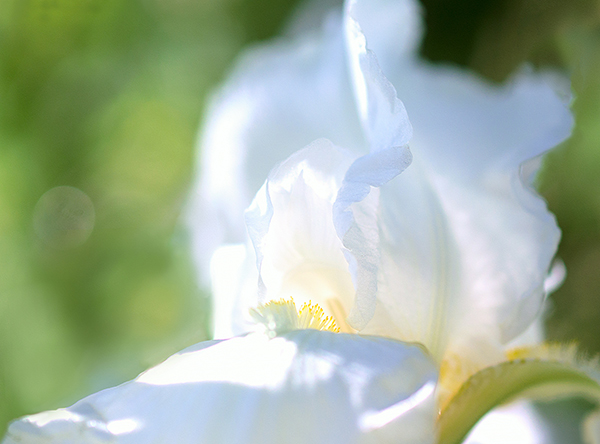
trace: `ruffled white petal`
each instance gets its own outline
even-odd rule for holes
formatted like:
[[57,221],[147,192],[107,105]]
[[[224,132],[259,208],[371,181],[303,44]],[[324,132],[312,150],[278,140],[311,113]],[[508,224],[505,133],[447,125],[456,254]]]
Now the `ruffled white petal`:
[[393,442],[402,443],[433,443],[436,412],[433,394],[436,374],[432,361],[416,346],[385,339],[307,330],[300,330],[272,339],[260,334],[198,344],[177,354],[130,382],[89,396],[69,408],[26,417],[11,424],[3,444],[27,443],[34,444],[74,444],[105,443],[126,444],[169,443],[238,444],[375,443]]
[[200,166],[197,183],[187,217],[192,228],[195,256],[205,279],[208,259],[216,247],[223,242],[241,242],[245,236],[243,213],[273,167],[293,153],[319,138],[327,138],[337,145],[358,152],[367,151],[357,115],[346,65],[343,35],[338,14],[332,16],[318,32],[289,41],[261,46],[246,53],[223,88],[213,99],[208,109],[200,143]]
[[271,172],[269,178],[259,192],[246,214],[248,232],[255,248],[259,273],[258,302],[262,303],[270,300],[293,297],[299,303],[313,301],[327,310],[329,298],[338,300],[346,312],[352,307],[355,293],[347,263],[344,257],[342,243],[336,234],[333,219],[333,204],[345,173],[354,158],[346,151],[337,148],[328,140],[320,139],[292,156]]
[[358,330],[363,329],[375,313],[379,268],[381,262],[379,233],[378,228],[379,188],[404,171],[411,164],[412,156],[407,146],[393,146],[370,153],[357,159],[347,171],[333,207],[334,221],[337,233],[346,249],[345,253],[353,276],[356,289],[356,298],[348,319],[349,325]]
[[412,134],[412,129],[404,106],[397,96],[396,91],[381,70],[375,53],[369,49],[367,39],[364,34],[359,23],[355,0],[347,0],[345,7],[344,25],[350,73],[353,83],[355,98],[363,129],[371,151],[376,151],[393,147],[400,147],[406,145]]
[[456,181],[466,182],[480,180],[489,174],[517,168],[522,163],[537,156],[561,142],[569,136],[573,120],[567,107],[554,91],[546,76],[523,71],[517,74],[503,85],[493,85],[469,72],[454,67],[430,65],[424,62],[414,62],[400,67],[390,76],[407,108],[415,129],[411,144],[435,171]]
[[[409,40],[419,34],[418,16],[397,21],[400,13],[418,13],[418,8],[406,6],[413,2],[369,1],[357,0],[357,16],[367,40],[372,42],[384,71],[405,104],[415,131],[410,145],[415,160],[408,170],[381,190],[380,230],[382,257],[380,296],[381,306],[367,331],[391,334],[404,339],[422,341],[440,360],[447,353],[454,353],[484,364],[500,358],[503,345],[523,332],[539,313],[545,296],[543,285],[560,236],[554,218],[531,188],[531,179],[537,170],[535,158],[568,137],[573,120],[567,108],[549,85],[545,76],[522,71],[504,86],[495,86],[459,68],[430,65],[419,60],[416,54],[400,57],[392,51],[398,35],[385,30],[407,23],[411,30]],[[410,40],[406,47],[416,47]]]
[[255,248],[259,273],[258,297],[254,305],[275,299],[292,297],[299,303],[316,302],[341,324],[348,323],[353,329],[362,329],[374,314],[376,302],[379,256],[379,243],[377,221],[378,195],[376,189],[403,171],[410,162],[410,153],[406,147],[393,147],[380,150],[358,158],[336,147],[329,140],[321,139],[293,155],[274,170],[246,213],[248,232]]
[[[435,162],[436,169],[454,172],[457,178],[472,175],[492,167],[502,168],[517,165],[540,154],[564,140],[570,133],[574,120],[556,90],[562,89],[555,76],[530,72],[524,69],[503,85],[494,85],[464,69],[447,65],[434,65],[420,59],[417,52],[422,26],[421,12],[418,3],[412,0],[356,0],[355,16],[386,77],[390,80],[408,111],[414,130],[411,147],[419,146],[420,156],[427,156],[429,162]],[[437,148],[442,143],[445,149]]]
[[359,24],[353,17],[355,7],[349,2],[344,20],[335,13],[330,14],[322,29],[295,37],[291,42],[274,44],[250,51],[239,64],[228,83],[213,100],[200,144],[201,153],[199,179],[187,214],[192,227],[195,257],[203,276],[207,275],[207,258],[221,242],[241,242],[244,236],[241,213],[274,165],[314,140],[324,138],[357,154],[404,146],[410,138],[411,128],[403,105],[396,96],[394,88],[381,72],[375,55],[369,50]]

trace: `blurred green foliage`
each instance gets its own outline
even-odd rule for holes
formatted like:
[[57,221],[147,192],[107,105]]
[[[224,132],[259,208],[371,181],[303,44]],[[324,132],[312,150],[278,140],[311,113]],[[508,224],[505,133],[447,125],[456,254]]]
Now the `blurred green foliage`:
[[196,289],[185,234],[178,220],[189,189],[195,155],[194,144],[204,98],[245,42],[273,34],[289,10],[290,2],[263,1],[251,20],[247,14],[249,3],[217,0],[7,0],[0,3],[0,437],[10,418],[68,404],[93,391],[122,382],[181,348],[207,338],[209,305],[204,295]]
[[[193,173],[195,139],[206,94],[223,78],[230,63],[245,43],[277,34],[297,0],[5,0],[0,3],[0,437],[11,418],[69,404],[88,393],[124,381],[181,348],[208,337],[209,303],[196,287],[185,232],[178,221]],[[498,82],[526,60],[540,66],[551,65],[572,74],[577,124],[573,138],[550,157],[542,178],[542,189],[564,232],[560,253],[570,271],[566,283],[555,295],[548,333],[554,339],[579,339],[586,350],[600,351],[600,169],[600,8],[598,0],[424,0],[428,30],[422,51],[429,59],[465,65]]]
[[[556,215],[564,235],[558,252],[567,265],[567,278],[562,286],[553,296],[554,307],[547,325],[550,338],[556,340],[573,340],[579,342],[584,350],[594,353],[600,352],[600,26],[597,22],[593,28],[583,27],[574,27],[567,32],[560,41],[560,53],[566,65],[573,67],[571,77],[575,100],[572,108],[577,122],[571,138],[564,147],[550,154],[543,177],[542,191],[548,200],[550,208]],[[600,21],[600,7],[596,11],[596,20]]]

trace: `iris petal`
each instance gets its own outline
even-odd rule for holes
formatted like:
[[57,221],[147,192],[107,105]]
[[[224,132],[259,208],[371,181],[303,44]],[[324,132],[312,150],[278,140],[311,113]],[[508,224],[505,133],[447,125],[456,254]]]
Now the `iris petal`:
[[[406,171],[381,189],[379,214],[382,263],[380,270],[379,309],[366,331],[423,342],[440,361],[450,353],[482,366],[502,360],[504,345],[522,334],[541,311],[545,295],[544,285],[560,236],[555,219],[530,184],[540,164],[540,155],[569,136],[573,121],[567,106],[553,88],[548,75],[522,70],[503,85],[494,85],[463,69],[428,63],[419,59],[417,52],[421,24],[420,9],[411,1],[356,1],[355,15],[386,76],[394,86],[409,113],[414,132],[410,143],[414,161]],[[403,33],[404,40],[397,51],[398,39]]]
[[343,442],[348,443],[379,443],[392,436],[397,443],[433,443],[434,426],[437,415],[433,391],[437,375],[432,360],[417,346],[386,339],[311,330],[299,330],[271,339],[261,334],[198,344],[179,353],[130,382],[89,396],[67,409],[27,417],[12,424],[3,444],[22,442],[34,444],[144,443],[157,442],[185,444],[190,443],[294,444]]
[[296,151],[320,138],[325,138],[356,153],[368,152],[356,112],[350,81],[347,73],[343,35],[338,12],[316,33],[301,36],[292,41],[265,45],[248,52],[238,63],[228,82],[213,98],[209,107],[200,142],[200,167],[198,179],[188,211],[197,260],[205,279],[208,275],[208,257],[219,244],[244,241],[245,233],[243,213],[273,167]]

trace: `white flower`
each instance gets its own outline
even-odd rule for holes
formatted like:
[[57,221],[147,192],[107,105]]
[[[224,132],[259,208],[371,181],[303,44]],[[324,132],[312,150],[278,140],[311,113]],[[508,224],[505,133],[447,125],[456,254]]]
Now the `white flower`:
[[[567,372],[571,382],[585,386],[593,377],[572,371],[558,372],[551,351],[532,364],[505,356],[507,346],[532,328],[544,302],[544,285],[560,234],[553,217],[530,186],[540,155],[568,136],[573,119],[541,76],[523,71],[504,86],[494,86],[458,69],[430,66],[415,56],[421,28],[416,3],[410,1],[348,0],[342,15],[333,13],[320,29],[311,28],[291,41],[258,49],[246,57],[211,109],[203,141],[203,166],[195,241],[197,259],[206,276],[207,255],[224,242],[232,243],[216,251],[212,261],[216,335],[227,339],[199,344],[178,354],[126,384],[92,395],[67,409],[27,417],[12,424],[4,443],[146,443],[150,442],[205,443],[405,443],[458,442],[485,411],[509,399],[524,374],[530,387],[538,380],[558,382]],[[306,306],[298,315],[292,302],[268,302],[290,297]],[[336,328],[353,334],[294,329],[307,327]],[[404,99],[415,129],[414,138],[404,106],[397,95]],[[245,218],[249,237],[243,223],[243,212],[256,192]]]
[[[545,296],[544,285],[560,236],[555,220],[531,186],[542,153],[568,137],[573,117],[547,82],[547,76],[522,70],[505,85],[493,85],[459,68],[431,65],[417,58],[421,24],[417,2],[384,0],[346,1],[343,17],[332,13],[321,27],[247,54],[220,95],[215,98],[202,140],[203,167],[198,192],[202,213],[192,212],[197,258],[201,268],[206,266],[207,253],[224,241],[232,244],[217,252],[212,261],[216,335],[222,338],[248,330],[245,320],[247,308],[275,297],[315,298],[315,286],[322,293],[320,303],[342,323],[361,332],[423,343],[442,366],[442,378],[450,390],[475,370],[504,360],[506,346],[526,331],[539,316]],[[241,214],[266,174],[268,168],[319,138],[316,149],[345,152],[335,169],[317,181],[305,177],[333,168],[319,164],[319,155],[306,155],[310,162],[295,155],[275,169],[249,211],[248,229],[257,252],[260,275],[256,275],[253,249],[246,242]],[[367,158],[402,147],[412,132],[395,91],[405,104],[415,131],[410,141],[413,164],[395,178],[408,160],[407,152],[396,152],[392,171],[381,168],[387,160],[368,162]],[[371,193],[358,196],[347,189],[357,176]],[[319,221],[318,231],[302,223],[301,214],[308,214],[311,222]],[[261,291],[256,296],[255,281],[260,279]]]

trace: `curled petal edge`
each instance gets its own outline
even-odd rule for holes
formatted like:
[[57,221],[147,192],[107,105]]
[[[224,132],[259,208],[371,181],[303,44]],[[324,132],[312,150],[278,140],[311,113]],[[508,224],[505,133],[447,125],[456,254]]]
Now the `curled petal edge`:
[[349,265],[356,291],[355,304],[348,318],[348,323],[357,330],[363,329],[373,316],[375,312],[379,263],[378,194],[372,192],[372,187],[380,187],[404,171],[412,161],[412,155],[409,148],[405,146],[397,146],[374,152],[356,159],[347,171],[333,207],[335,227],[338,235],[346,249],[344,253]]

